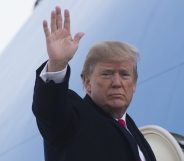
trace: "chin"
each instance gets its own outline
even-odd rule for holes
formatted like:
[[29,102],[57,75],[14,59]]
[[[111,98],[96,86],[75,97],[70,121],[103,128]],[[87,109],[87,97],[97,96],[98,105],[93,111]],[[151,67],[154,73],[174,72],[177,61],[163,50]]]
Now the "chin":
[[119,103],[114,103],[110,105],[111,108],[116,109],[122,109],[127,106],[124,105],[126,104]]

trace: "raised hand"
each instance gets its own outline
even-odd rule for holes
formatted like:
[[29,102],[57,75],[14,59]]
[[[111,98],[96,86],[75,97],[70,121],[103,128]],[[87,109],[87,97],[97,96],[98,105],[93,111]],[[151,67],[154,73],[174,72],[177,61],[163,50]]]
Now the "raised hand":
[[64,10],[64,25],[63,22],[60,7],[56,7],[54,11],[51,12],[51,22],[50,26],[51,30],[49,30],[47,21],[45,19],[43,22],[43,27],[46,39],[47,49],[48,54],[49,58],[48,63],[48,71],[50,72],[54,72],[59,71],[65,68],[68,63],[74,55],[78,47],[79,42],[82,37],[85,34],[81,32],[76,33],[74,37],[75,38],[72,38],[70,30],[70,15],[68,10]]

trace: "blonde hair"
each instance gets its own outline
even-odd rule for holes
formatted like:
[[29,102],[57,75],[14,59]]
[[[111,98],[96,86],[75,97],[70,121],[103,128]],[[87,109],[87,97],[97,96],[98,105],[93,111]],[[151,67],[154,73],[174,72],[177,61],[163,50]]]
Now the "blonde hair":
[[137,63],[139,55],[137,49],[131,45],[128,44],[128,43],[116,41],[106,41],[102,42],[99,42],[92,46],[87,55],[83,67],[83,69],[81,74],[82,80],[84,76],[89,77],[92,73],[96,64],[99,62],[102,62],[106,60],[113,59],[130,59],[134,62],[134,73],[135,81],[136,81],[138,76],[137,69]]

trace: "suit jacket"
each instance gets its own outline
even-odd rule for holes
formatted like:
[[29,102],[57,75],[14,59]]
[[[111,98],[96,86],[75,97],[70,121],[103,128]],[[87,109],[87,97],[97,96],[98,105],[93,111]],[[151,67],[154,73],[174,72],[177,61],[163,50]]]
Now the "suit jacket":
[[88,95],[83,99],[72,90],[68,89],[68,85],[70,72],[70,68],[68,67],[64,82],[57,84],[53,82],[45,83],[39,76],[44,64],[37,70],[37,73],[34,91],[33,104],[33,112],[36,116],[38,127],[44,139],[44,143],[45,161],[140,161],[137,145],[138,144],[144,155],[147,161],[156,161],[155,157],[149,145],[136,126],[134,122],[128,114],[126,120],[129,131],[130,129],[131,135],[128,131],[118,124],[116,120],[112,118],[92,101]]

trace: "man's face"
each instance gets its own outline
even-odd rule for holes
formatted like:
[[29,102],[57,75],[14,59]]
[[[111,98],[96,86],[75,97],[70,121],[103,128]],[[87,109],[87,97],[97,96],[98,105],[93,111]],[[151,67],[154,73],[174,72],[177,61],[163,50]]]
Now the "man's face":
[[106,61],[97,63],[89,79],[85,80],[85,87],[87,91],[88,94],[97,105],[113,116],[118,117],[122,115],[126,110],[131,100],[136,87],[136,82],[134,76],[134,65],[132,61],[132,60],[127,59],[129,60],[125,60],[119,61],[121,60]]

